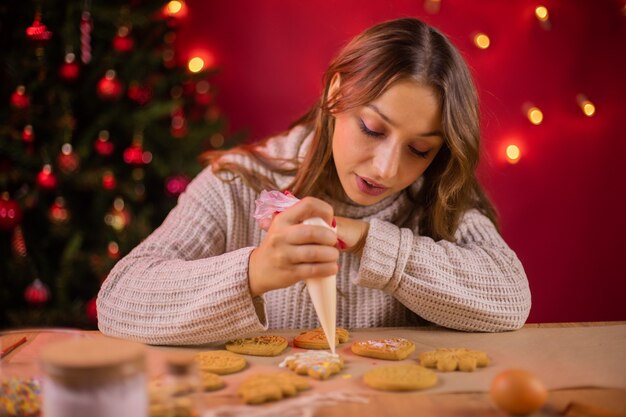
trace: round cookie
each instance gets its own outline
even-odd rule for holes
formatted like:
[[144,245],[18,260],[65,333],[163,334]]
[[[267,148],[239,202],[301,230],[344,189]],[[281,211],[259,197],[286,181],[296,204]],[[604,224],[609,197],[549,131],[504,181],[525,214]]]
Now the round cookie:
[[206,351],[197,353],[195,359],[200,370],[204,372],[208,371],[220,375],[230,374],[242,370],[246,365],[246,359],[242,356],[226,350],[218,350],[214,351]]
[[363,377],[364,383],[373,389],[392,391],[410,391],[428,388],[434,386],[437,382],[437,377],[436,373],[419,365],[407,364],[378,366],[366,372]]
[[390,339],[371,340],[356,342],[351,346],[352,352],[360,356],[368,357],[387,360],[402,360],[409,356],[415,349],[415,344],[410,340],[402,338],[388,338]]
[[255,337],[235,339],[227,342],[225,346],[226,350],[237,353],[242,354],[258,356],[275,356],[280,354],[287,348],[288,344],[287,339],[281,336],[264,335]]

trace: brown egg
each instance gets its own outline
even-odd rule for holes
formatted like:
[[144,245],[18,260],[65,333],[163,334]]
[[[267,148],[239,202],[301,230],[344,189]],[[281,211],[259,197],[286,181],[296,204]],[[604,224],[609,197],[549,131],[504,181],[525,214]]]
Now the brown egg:
[[493,401],[497,407],[506,412],[513,415],[527,415],[541,408],[547,400],[548,393],[543,383],[531,373],[521,369],[510,369],[502,372],[495,376],[490,387],[490,394]]

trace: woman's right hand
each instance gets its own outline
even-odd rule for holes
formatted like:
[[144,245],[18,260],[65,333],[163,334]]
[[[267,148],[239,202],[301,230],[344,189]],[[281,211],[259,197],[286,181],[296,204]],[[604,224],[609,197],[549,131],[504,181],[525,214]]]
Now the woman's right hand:
[[302,224],[307,219],[317,217],[321,218],[329,225],[334,224],[333,209],[328,203],[313,197],[306,197],[283,212],[275,215],[264,239],[259,246],[252,252],[249,262],[249,283],[252,296],[257,296],[269,291],[290,286],[301,280],[312,278],[323,278],[337,273],[338,267],[339,250],[335,246],[337,242],[336,234],[331,229],[321,226]]

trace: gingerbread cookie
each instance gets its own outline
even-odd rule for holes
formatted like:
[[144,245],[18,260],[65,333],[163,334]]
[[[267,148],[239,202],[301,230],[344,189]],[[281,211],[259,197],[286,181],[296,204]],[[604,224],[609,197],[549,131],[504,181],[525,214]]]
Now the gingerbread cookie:
[[320,352],[316,351],[307,351],[288,356],[285,360],[278,365],[281,367],[287,367],[293,371],[300,375],[307,375],[313,378],[322,380],[328,378],[332,375],[338,373],[343,367],[344,362],[340,355],[324,351]]
[[247,379],[242,382],[236,393],[248,404],[260,404],[269,401],[279,400],[283,398],[295,396],[297,392],[310,388],[308,381],[300,376],[284,372],[279,373],[263,373],[250,375]]
[[[318,328],[303,332],[294,338],[294,346],[306,349],[319,349],[321,350],[330,348],[324,332],[322,328]],[[336,345],[347,342],[349,339],[349,332],[343,328],[336,328],[336,339],[335,341]]]
[[358,355],[373,358],[389,360],[402,360],[409,356],[415,349],[415,344],[410,340],[402,338],[388,338],[390,339],[371,340],[356,342],[351,347],[352,352]]
[[218,350],[214,351],[206,351],[197,353],[195,359],[199,369],[204,372],[208,371],[220,375],[230,374],[242,370],[246,365],[246,359],[242,356],[226,350]]
[[260,356],[276,356],[283,352],[288,347],[288,342],[286,338],[279,336],[264,335],[250,338],[243,338],[232,340],[226,343],[225,348],[229,351],[241,354]]
[[419,361],[422,366],[439,369],[437,370],[445,372],[458,370],[468,372],[472,372],[478,367],[484,367],[488,365],[490,361],[485,352],[463,348],[441,348],[431,351],[419,353]]
[[436,373],[419,365],[407,364],[398,364],[394,365],[378,366],[366,372],[363,378],[365,384],[372,388],[380,390],[397,391],[409,391],[423,389],[431,387],[435,385],[437,381],[437,377]]

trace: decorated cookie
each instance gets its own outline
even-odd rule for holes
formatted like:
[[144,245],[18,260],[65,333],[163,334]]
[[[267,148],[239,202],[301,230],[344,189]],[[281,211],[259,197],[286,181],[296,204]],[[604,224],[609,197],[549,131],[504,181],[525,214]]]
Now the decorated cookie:
[[[294,346],[305,349],[329,349],[329,345],[324,332],[322,328],[317,328],[315,329],[303,332],[294,338]],[[343,328],[336,328],[336,345],[338,344],[347,342],[349,338],[349,332]]]
[[363,378],[365,384],[370,387],[378,390],[399,391],[409,391],[423,389],[431,387],[435,385],[437,381],[437,377],[436,373],[419,365],[407,364],[397,364],[393,365],[378,366],[366,372]]
[[283,367],[287,367],[293,371],[300,375],[307,375],[313,378],[322,380],[328,378],[332,375],[338,373],[343,367],[344,362],[340,355],[324,351],[306,351],[289,356],[278,366]]
[[250,375],[247,379],[242,382],[236,393],[248,404],[258,404],[270,401],[278,400],[283,398],[295,396],[298,392],[309,388],[310,386],[307,380],[295,374],[284,372],[278,373],[262,373]]
[[241,354],[260,356],[274,356],[278,355],[284,351],[288,345],[287,339],[281,336],[264,335],[250,338],[244,338],[232,340],[226,343],[225,348],[229,351]]
[[409,356],[415,349],[415,344],[410,340],[402,338],[388,338],[390,339],[371,340],[356,342],[351,347],[352,352],[358,355],[368,357],[389,360],[402,360]]
[[232,352],[224,350],[217,350],[215,351],[206,351],[197,353],[195,359],[200,370],[204,372],[212,372],[219,375],[223,375],[241,371],[246,365],[246,359],[242,356]]
[[458,370],[468,372],[472,372],[478,367],[484,367],[488,365],[490,361],[485,352],[463,348],[441,348],[431,351],[419,353],[419,361],[422,366],[439,369],[439,371],[448,372]]

